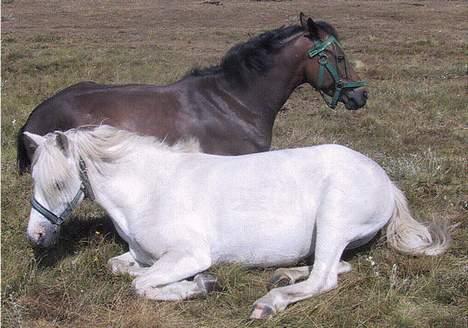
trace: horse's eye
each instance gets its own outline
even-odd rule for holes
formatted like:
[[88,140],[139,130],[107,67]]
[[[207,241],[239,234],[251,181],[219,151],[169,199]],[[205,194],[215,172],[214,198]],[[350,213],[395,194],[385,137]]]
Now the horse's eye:
[[338,62],[341,62],[345,60],[345,57],[342,55],[338,55],[337,58]]
[[64,187],[64,184],[61,182],[57,182],[56,181],[55,186],[58,191],[62,191]]

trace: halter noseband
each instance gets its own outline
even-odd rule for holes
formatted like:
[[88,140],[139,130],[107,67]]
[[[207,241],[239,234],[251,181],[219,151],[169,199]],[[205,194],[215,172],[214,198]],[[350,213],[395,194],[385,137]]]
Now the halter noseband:
[[32,208],[38,212],[53,224],[55,225],[59,225],[63,224],[65,220],[69,217],[74,209],[77,205],[82,195],[94,201],[95,196],[90,184],[89,179],[87,173],[87,168],[85,162],[80,157],[79,164],[79,172],[81,183],[80,187],[72,201],[68,203],[67,207],[64,210],[60,215],[56,215],[45,207],[40,203],[33,197],[31,201]]
[[[344,89],[353,89],[364,86],[368,85],[367,81],[358,81],[346,82],[342,80],[338,72],[338,68],[328,62],[328,56],[323,52],[329,47],[334,44],[341,48],[341,46],[334,36],[330,35],[326,40],[319,42],[312,48],[307,51],[307,55],[311,58],[319,55],[319,60],[320,68],[319,73],[318,84],[316,88],[320,93],[329,107],[333,109],[336,107],[339,100]],[[320,89],[323,83],[325,69],[327,70],[334,81],[335,91],[333,96],[330,101],[326,98],[324,93]],[[345,72],[347,78],[347,67],[345,61]]]

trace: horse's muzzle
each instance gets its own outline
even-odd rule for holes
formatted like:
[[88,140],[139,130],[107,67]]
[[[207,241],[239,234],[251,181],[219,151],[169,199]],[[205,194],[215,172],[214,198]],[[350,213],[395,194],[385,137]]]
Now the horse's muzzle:
[[347,91],[345,91],[342,95],[342,101],[346,108],[346,109],[351,110],[356,110],[361,108],[366,104],[368,97],[368,90],[365,88],[357,88]]
[[46,230],[41,227],[33,232],[28,231],[26,234],[29,241],[32,246],[38,248],[49,248],[55,245],[57,241],[57,231],[54,229],[50,229]]

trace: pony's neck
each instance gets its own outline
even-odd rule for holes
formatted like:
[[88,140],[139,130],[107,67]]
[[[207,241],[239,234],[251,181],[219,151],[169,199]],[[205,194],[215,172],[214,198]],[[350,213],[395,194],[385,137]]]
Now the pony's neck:
[[128,242],[131,234],[132,226],[138,219],[138,213],[135,209],[139,208],[143,205],[135,202],[146,199],[151,202],[151,199],[157,199],[158,184],[162,181],[167,174],[166,168],[174,166],[177,158],[177,153],[166,150],[159,150],[157,146],[153,147],[146,145],[137,145],[127,154],[114,163],[94,163],[84,156],[83,157],[88,169],[88,177],[95,196],[96,203],[100,206],[108,213],[121,237]]

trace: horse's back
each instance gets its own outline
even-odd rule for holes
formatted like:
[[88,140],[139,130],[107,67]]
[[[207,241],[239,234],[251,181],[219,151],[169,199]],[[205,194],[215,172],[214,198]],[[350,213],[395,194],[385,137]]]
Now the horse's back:
[[[57,130],[64,131],[86,125],[98,125],[104,123],[120,128],[160,136],[153,132],[155,125],[154,120],[148,119],[153,113],[160,96],[157,92],[166,88],[153,85],[134,84],[120,85],[99,84],[91,81],[85,81],[70,86],[58,92],[41,103],[32,111],[26,122],[18,132],[17,141],[17,160],[20,174],[29,168],[34,150],[26,144],[22,134],[27,131],[36,134],[43,135]],[[138,127],[143,123],[147,125],[142,130]],[[161,137],[166,131],[161,128]]]

